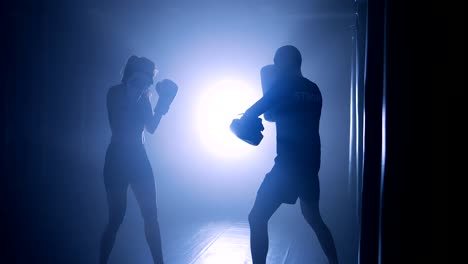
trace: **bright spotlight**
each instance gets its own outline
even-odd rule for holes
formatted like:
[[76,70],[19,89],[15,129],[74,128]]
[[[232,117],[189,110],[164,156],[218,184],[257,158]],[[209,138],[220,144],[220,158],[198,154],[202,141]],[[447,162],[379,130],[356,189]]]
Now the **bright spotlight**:
[[207,150],[213,154],[220,157],[242,157],[252,151],[255,147],[248,144],[240,140],[231,132],[229,127],[231,122],[234,118],[239,118],[243,112],[257,100],[259,99],[259,91],[250,85],[242,81],[236,80],[223,80],[215,83],[202,92],[199,100],[195,119],[201,141]]

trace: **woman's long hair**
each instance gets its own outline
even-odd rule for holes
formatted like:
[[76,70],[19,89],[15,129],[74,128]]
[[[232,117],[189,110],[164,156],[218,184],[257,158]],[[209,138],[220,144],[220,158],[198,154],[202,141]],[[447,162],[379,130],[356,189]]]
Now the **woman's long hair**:
[[138,57],[134,55],[130,56],[132,57],[129,57],[125,65],[122,76],[122,83],[126,83],[131,75],[136,72],[146,72],[146,73],[154,75],[155,71],[155,65],[152,61],[145,57]]

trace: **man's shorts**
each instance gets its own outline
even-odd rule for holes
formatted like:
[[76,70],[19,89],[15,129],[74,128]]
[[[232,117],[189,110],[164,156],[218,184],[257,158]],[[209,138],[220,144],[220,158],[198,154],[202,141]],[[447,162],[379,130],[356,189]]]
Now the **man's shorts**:
[[276,201],[288,204],[295,204],[298,198],[304,201],[311,202],[319,202],[320,190],[318,175],[320,167],[320,158],[313,160],[308,159],[296,160],[298,159],[283,158],[278,155],[275,159],[275,164],[269,173],[267,173],[257,193],[257,199],[265,199],[271,201]]

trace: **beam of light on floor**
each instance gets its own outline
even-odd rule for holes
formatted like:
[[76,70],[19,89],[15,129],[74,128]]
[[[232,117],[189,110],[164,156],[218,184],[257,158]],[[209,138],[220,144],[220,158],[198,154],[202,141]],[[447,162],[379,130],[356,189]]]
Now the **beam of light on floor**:
[[221,233],[202,250],[199,255],[191,264],[217,264],[221,263],[230,264],[250,264],[252,263],[250,251],[249,230],[247,223],[238,223],[228,227]]

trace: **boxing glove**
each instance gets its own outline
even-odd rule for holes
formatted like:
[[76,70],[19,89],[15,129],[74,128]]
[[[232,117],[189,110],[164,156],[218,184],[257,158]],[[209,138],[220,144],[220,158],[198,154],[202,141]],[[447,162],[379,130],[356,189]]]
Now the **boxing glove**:
[[163,79],[165,80],[160,81],[157,83],[155,88],[157,93],[159,97],[158,101],[153,112],[163,115],[167,113],[178,91],[178,87],[176,83],[168,79]]
[[262,119],[258,117],[254,118],[243,118],[245,117],[239,119],[235,119],[231,122],[230,129],[238,138],[251,145],[255,146],[259,145],[263,138],[263,134],[261,132],[265,129],[262,123]]

